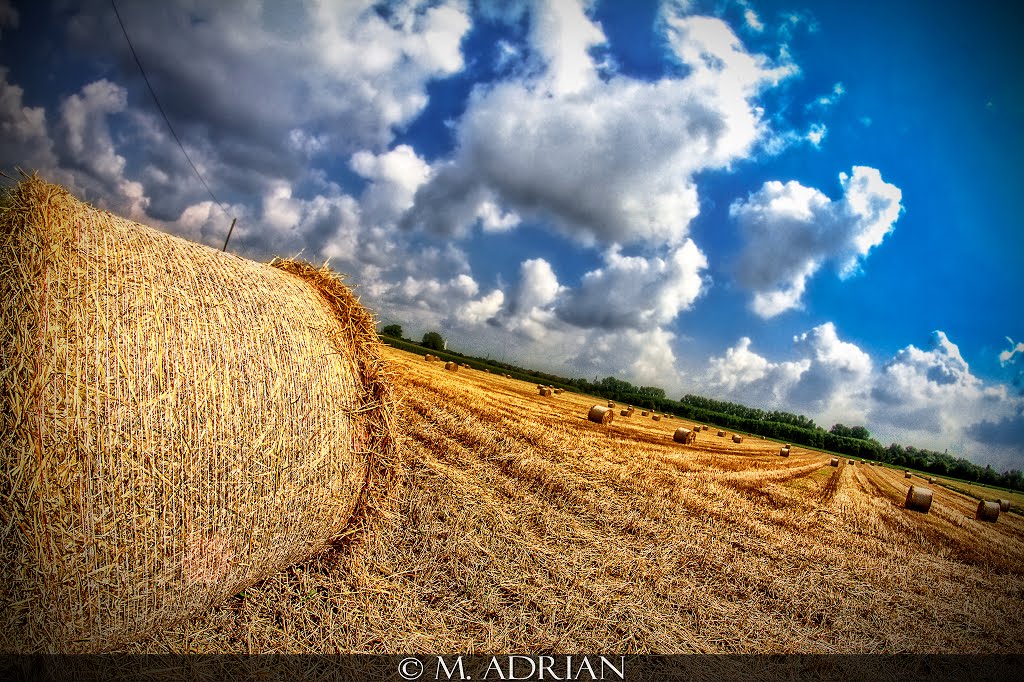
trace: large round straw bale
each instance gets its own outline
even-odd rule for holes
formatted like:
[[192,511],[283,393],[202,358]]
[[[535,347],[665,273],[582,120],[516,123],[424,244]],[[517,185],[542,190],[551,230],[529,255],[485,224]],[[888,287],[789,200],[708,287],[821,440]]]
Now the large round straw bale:
[[563,389],[559,388],[557,388],[553,390],[556,395],[559,395],[563,393]]
[[740,435],[736,434],[735,433],[732,437],[732,441],[735,443],[741,443],[743,439]]
[[445,369],[453,372],[457,372],[459,367],[455,362],[449,361],[446,362],[444,367]]
[[934,484],[935,482],[935,478],[933,477],[929,477],[927,480],[928,484]]
[[848,465],[855,465],[855,460],[849,459],[848,460]]
[[607,407],[612,408],[616,407],[614,402],[609,400],[607,404]]
[[631,416],[629,410],[623,409],[621,410],[620,411],[620,416],[627,417]]
[[833,467],[838,467],[839,465],[839,459],[834,457],[830,459],[830,465]]
[[595,405],[589,410],[588,419],[591,421],[602,424],[608,424],[612,422],[614,415],[613,409],[606,406]]
[[659,421],[661,420],[661,416],[657,414],[652,414],[651,417],[653,421]]
[[905,503],[905,508],[926,513],[929,511],[933,497],[933,491],[929,489],[918,486],[910,486]]
[[726,435],[724,430],[720,430],[717,432],[717,436],[719,437],[723,437]]
[[1010,499],[1001,498],[996,501],[999,503],[1001,512],[1009,512],[1011,505]]
[[424,356],[424,360],[428,362],[432,361],[433,360],[433,356],[431,354],[427,354]]
[[642,417],[643,416],[648,416],[649,414],[649,412],[645,410],[641,412]]
[[552,395],[552,391],[549,389],[545,387],[540,387],[538,390],[540,396],[549,397]]
[[905,478],[909,479],[912,478],[912,474],[910,471],[906,471],[905,474]]
[[1000,505],[998,501],[984,501],[979,501],[976,513],[976,519],[988,522],[996,522],[1000,512]]
[[789,457],[790,453],[790,449],[785,447],[780,449],[779,455],[782,457]]
[[686,444],[694,442],[696,437],[696,433],[688,428],[680,427],[673,433],[673,441]]
[[331,271],[294,261],[259,264],[148,228],[81,203],[64,189],[33,177],[8,190],[0,202],[0,530],[0,648],[9,651],[89,652],[115,648],[198,613],[283,568],[318,553],[362,516],[380,493],[368,481],[386,481],[395,443],[392,392],[386,381],[373,317]]

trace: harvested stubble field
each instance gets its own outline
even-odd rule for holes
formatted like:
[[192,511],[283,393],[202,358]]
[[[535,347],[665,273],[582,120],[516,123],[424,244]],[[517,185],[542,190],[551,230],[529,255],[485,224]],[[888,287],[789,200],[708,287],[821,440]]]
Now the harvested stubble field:
[[474,370],[452,372],[403,351],[387,349],[400,401],[401,465],[391,489],[363,527],[322,556],[277,574],[205,615],[128,647],[132,652],[594,652],[1024,652],[1024,520],[1017,514],[1002,514],[994,525],[973,520],[976,500],[938,485],[929,515],[902,509],[908,483],[902,471],[862,465],[830,467],[830,456],[793,446],[790,458],[778,457],[778,443],[747,437],[742,444],[701,431],[694,446],[672,443],[672,432],[687,421],[617,417],[609,427],[587,421],[587,409],[599,400],[578,395],[539,396],[535,385]]

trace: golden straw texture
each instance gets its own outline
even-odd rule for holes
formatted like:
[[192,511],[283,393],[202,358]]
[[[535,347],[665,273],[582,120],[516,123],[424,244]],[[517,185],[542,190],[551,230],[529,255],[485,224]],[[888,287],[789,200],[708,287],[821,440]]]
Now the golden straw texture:
[[908,491],[905,503],[905,508],[926,513],[929,511],[933,498],[933,491],[929,489],[918,486],[911,486]]
[[1,542],[0,651],[100,652],[200,612],[290,564],[311,557],[354,528],[389,479],[387,462],[394,456],[393,398],[382,368],[373,318],[330,271],[295,261],[276,261],[273,268],[183,240],[94,208],[33,175],[5,193],[0,204],[0,407],[0,520]]
[[989,522],[997,522],[1000,512],[1000,505],[998,500],[992,501],[987,501],[983,500],[979,502],[976,513],[976,519]]

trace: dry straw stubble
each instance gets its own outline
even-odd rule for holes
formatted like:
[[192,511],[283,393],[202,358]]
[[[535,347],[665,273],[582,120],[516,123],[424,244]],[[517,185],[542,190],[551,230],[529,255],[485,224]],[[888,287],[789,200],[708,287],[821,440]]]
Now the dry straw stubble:
[[96,651],[110,648],[197,613],[287,565],[317,554],[361,519],[382,486],[388,483],[395,443],[391,387],[384,374],[373,318],[331,272],[291,260],[261,265],[165,234],[83,204],[62,188],[31,177],[6,192],[0,206],[0,348],[4,365],[0,374],[0,498],[0,527],[5,528],[0,553],[4,590],[0,600],[0,649],[7,651]]

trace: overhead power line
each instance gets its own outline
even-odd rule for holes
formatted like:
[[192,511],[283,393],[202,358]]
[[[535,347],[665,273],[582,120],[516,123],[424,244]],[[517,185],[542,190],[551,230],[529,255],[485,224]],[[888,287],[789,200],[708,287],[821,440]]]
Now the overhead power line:
[[[216,205],[229,217],[231,216],[209,186],[188,154],[173,127],[144,69],[136,51],[131,41],[124,23],[116,5],[115,0],[111,0],[111,4],[121,29],[135,61],[152,97],[170,132],[190,166]],[[234,217],[222,250],[226,250],[227,246],[235,225],[236,218]]]

